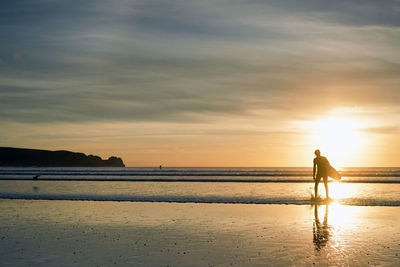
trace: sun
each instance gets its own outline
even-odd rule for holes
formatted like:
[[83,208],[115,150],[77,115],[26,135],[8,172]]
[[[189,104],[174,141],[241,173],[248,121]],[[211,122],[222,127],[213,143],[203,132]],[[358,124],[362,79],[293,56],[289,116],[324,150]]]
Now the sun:
[[310,135],[312,139],[311,142],[316,148],[320,149],[323,154],[328,156],[328,158],[341,166],[346,166],[346,159],[352,158],[358,151],[360,147],[361,137],[357,129],[357,121],[346,118],[332,117],[312,122],[310,126],[311,133]]

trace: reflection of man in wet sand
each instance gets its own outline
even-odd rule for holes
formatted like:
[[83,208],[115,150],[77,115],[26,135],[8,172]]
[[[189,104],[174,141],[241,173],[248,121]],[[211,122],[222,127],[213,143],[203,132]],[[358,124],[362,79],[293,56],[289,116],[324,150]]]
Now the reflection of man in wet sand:
[[314,210],[314,214],[315,218],[313,228],[313,240],[315,247],[316,250],[319,251],[324,247],[325,247],[329,239],[330,234],[329,230],[328,219],[328,205],[326,205],[325,212],[324,220],[322,224],[320,223],[318,215],[318,207],[319,206],[315,205]]
[[316,158],[314,158],[313,163],[313,179],[315,182],[315,199],[317,199],[318,195],[318,186],[321,179],[322,178],[323,178],[325,189],[326,194],[326,198],[329,199],[328,182],[328,171],[330,167],[330,164],[326,157],[321,156],[321,152],[319,150],[315,150],[315,152]]

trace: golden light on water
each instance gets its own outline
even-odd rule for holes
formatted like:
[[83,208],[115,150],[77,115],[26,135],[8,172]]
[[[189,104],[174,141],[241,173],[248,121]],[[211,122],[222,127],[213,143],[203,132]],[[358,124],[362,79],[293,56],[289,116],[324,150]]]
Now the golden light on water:
[[[340,203],[340,199],[350,198],[353,196],[357,195],[357,186],[353,184],[346,183],[342,183],[339,181],[335,181],[329,184],[329,196],[334,201],[330,201],[323,205],[318,205],[315,208],[319,210],[319,214],[324,214],[326,222],[332,227],[336,229],[341,228],[341,229],[350,227],[359,214],[360,211],[351,206],[344,205]],[[329,214],[329,221],[328,218],[328,212]]]
[[342,183],[337,181],[333,181],[335,182],[329,183],[329,196],[333,199],[337,200],[342,198],[346,198],[350,197],[356,193],[352,184],[346,183]]
[[354,231],[354,226],[358,224],[356,222],[362,211],[352,206],[345,206],[335,202],[328,205],[320,205],[314,206],[314,223],[313,227],[315,250],[322,250],[327,245],[340,255],[344,251],[342,251],[345,246],[346,239],[343,237]]
[[330,205],[329,206],[329,224],[333,226],[340,226],[342,227],[351,226],[352,222],[356,219],[356,214],[354,213],[354,209],[353,209],[349,206],[345,206],[340,204],[336,202],[335,202]]

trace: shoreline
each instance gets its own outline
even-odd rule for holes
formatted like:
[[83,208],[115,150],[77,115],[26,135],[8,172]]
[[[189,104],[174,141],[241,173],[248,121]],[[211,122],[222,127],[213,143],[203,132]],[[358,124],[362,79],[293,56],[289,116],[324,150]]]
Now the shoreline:
[[131,197],[117,199],[113,196],[110,200],[105,197],[101,197],[97,199],[89,199],[84,197],[80,198],[74,196],[70,197],[60,196],[56,197],[52,196],[40,196],[35,195],[31,196],[20,196],[17,195],[13,196],[0,196],[0,200],[15,200],[38,201],[61,201],[84,202],[100,202],[133,203],[152,203],[175,204],[207,204],[214,205],[212,204],[233,205],[285,205],[304,206],[325,205],[336,204],[344,206],[363,207],[400,207],[400,201],[390,201],[382,203],[364,202],[366,201],[355,202],[352,200],[348,201],[339,199],[337,200],[330,200],[328,204],[325,199],[323,199],[317,203],[311,200],[285,201],[280,202],[275,200],[268,201],[262,200],[258,202],[254,201],[244,202],[246,201],[228,201],[220,200],[222,201],[198,200],[154,200],[154,197],[150,197],[148,200],[141,198],[135,199]]

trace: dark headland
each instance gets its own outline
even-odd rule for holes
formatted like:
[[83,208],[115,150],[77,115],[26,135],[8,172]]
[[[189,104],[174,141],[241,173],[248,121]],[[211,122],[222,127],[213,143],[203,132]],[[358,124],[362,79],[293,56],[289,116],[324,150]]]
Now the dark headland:
[[98,156],[92,155],[85,155],[84,153],[65,151],[66,150],[55,151],[32,149],[5,147],[0,147],[0,166],[29,167],[37,166],[38,167],[125,167],[125,166],[121,158],[112,156],[105,160]]

